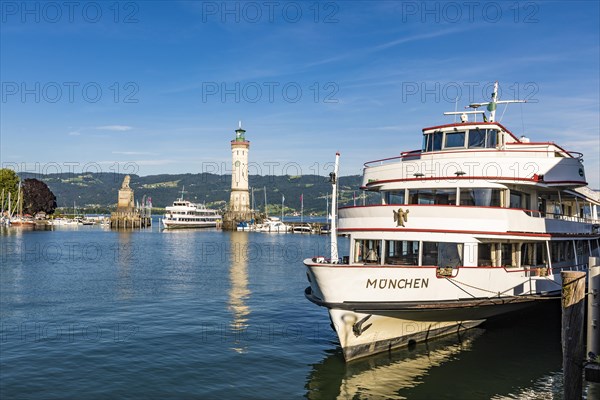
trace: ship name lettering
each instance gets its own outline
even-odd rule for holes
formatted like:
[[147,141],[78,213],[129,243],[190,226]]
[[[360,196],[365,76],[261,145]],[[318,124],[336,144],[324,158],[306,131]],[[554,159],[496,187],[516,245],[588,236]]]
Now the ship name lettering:
[[412,289],[410,288],[418,289],[427,288],[429,283],[429,278],[397,279],[372,279],[368,278],[366,284],[366,288],[381,289]]

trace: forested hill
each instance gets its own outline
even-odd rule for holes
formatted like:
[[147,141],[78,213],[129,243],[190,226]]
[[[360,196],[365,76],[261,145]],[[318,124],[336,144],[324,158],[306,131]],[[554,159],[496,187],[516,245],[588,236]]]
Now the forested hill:
[[[223,209],[229,200],[231,181],[231,175],[217,175],[204,173],[200,174],[159,175],[143,176],[131,175],[130,187],[135,190],[135,200],[140,202],[144,195],[152,197],[153,207],[163,208],[169,205],[181,195],[181,189],[185,188],[184,198],[197,203],[204,203],[210,207]],[[125,175],[114,173],[87,173],[83,175],[69,174],[50,174],[46,175],[21,173],[21,179],[34,178],[44,181],[56,196],[58,207],[72,208],[75,202],[77,207],[90,209],[116,206],[118,191]],[[276,206],[281,206],[282,196],[285,196],[285,209],[300,210],[300,197],[303,193],[305,214],[312,212],[321,214],[325,213],[326,203],[325,196],[331,194],[331,186],[327,177],[315,175],[291,176],[266,176],[250,175],[249,185],[254,188],[255,205],[257,209],[264,209],[264,194],[263,187],[266,187],[267,203]],[[343,176],[339,178],[341,203],[352,201],[355,192],[358,197],[361,178],[358,174],[353,176]]]

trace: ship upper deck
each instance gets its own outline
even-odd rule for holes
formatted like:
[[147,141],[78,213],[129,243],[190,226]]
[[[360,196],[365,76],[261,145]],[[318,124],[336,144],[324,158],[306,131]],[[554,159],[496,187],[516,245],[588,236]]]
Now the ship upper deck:
[[582,153],[567,150],[552,142],[532,142],[526,137],[518,138],[499,122],[463,122],[423,128],[423,144],[421,149],[403,152],[398,156],[368,162],[364,164],[363,188],[371,190],[384,190],[392,186],[396,188],[409,187],[420,182],[427,181],[443,185],[445,181],[463,180],[468,184],[484,180],[490,183],[505,183],[510,181],[514,183],[547,186],[581,187],[586,185]]

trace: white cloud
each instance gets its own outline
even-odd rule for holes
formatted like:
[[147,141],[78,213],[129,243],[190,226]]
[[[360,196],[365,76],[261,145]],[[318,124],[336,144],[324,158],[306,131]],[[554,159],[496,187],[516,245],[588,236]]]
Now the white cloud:
[[[126,161],[106,160],[98,161],[98,164],[104,165],[106,164],[110,165],[121,164],[140,166],[160,166],[177,163],[177,160],[165,159],[152,159],[150,160],[136,160]],[[176,173],[178,172],[173,172]]]
[[105,126],[100,126],[95,128],[98,130],[118,131],[128,131],[133,129],[133,127],[125,125],[107,125]]
[[125,155],[156,155],[157,153],[146,152],[128,151],[112,151],[112,154]]

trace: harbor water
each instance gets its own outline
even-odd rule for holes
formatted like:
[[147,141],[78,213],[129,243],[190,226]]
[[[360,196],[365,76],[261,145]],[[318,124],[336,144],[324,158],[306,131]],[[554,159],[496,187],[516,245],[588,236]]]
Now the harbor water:
[[345,364],[326,311],[303,298],[307,282],[302,258],[327,253],[327,236],[291,234],[268,234],[206,230],[161,231],[156,227],[140,231],[111,231],[92,226],[46,230],[1,228],[0,314],[0,399],[108,398],[269,398],[352,399],[358,398],[439,399],[553,399],[562,397],[559,303],[552,302],[525,313],[504,318],[463,334]]

